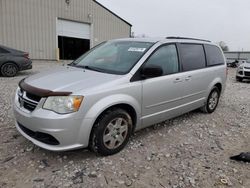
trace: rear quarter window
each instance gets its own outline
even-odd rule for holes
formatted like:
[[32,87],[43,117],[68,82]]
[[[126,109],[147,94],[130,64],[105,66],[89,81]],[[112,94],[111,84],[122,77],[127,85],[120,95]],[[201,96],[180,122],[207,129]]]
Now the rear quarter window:
[[221,51],[217,46],[209,45],[205,45],[205,49],[207,58],[207,62],[208,66],[213,66],[220,65],[224,64],[224,58]]
[[204,51],[203,45],[199,44],[180,44],[180,51],[182,63],[182,67],[183,71],[190,71],[198,69],[205,68],[206,66],[205,52]]

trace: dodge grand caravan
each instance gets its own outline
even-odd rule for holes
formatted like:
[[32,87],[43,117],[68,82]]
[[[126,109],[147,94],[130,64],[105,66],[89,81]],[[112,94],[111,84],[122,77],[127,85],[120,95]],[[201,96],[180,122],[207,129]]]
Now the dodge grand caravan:
[[224,56],[220,48],[209,41],[197,39],[174,37],[170,37],[162,39],[122,39],[107,41],[92,49],[69,65],[35,75],[21,80],[15,96],[14,109],[16,127],[21,134],[35,144],[43,148],[54,151],[62,151],[80,148],[88,148],[102,155],[110,155],[118,152],[124,148],[133,132],[141,129],[199,108],[208,113],[213,113],[218,104],[221,94],[225,88],[226,76],[226,65]]

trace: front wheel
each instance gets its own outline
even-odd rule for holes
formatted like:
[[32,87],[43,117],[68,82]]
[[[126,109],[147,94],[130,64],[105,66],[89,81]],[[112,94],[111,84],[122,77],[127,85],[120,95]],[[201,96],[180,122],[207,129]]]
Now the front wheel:
[[210,93],[207,99],[206,103],[201,109],[203,112],[208,113],[213,113],[216,109],[217,108],[220,96],[220,92],[218,88],[216,87],[214,87]]
[[236,80],[240,82],[244,81],[243,80],[243,78],[236,76]]
[[93,128],[90,140],[90,149],[93,151],[105,156],[107,155],[111,155],[117,153],[123,149],[127,143],[132,132],[132,120],[130,116],[127,112],[122,109],[117,108],[113,108],[115,109],[109,110],[102,115],[96,123]]

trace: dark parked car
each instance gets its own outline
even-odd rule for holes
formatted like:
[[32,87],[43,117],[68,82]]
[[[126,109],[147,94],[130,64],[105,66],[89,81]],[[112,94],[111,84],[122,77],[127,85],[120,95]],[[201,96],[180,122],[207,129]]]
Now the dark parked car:
[[27,70],[32,68],[32,62],[29,58],[29,54],[28,53],[13,49],[0,45],[0,73],[2,76],[11,77],[15,76],[18,72],[18,71]]
[[230,67],[234,68],[238,67],[239,63],[239,61],[237,60],[233,61],[227,61],[227,66]]

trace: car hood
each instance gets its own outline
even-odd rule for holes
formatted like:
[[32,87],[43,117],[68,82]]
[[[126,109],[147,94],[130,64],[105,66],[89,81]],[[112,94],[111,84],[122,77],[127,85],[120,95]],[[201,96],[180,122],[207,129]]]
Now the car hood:
[[24,80],[24,82],[31,86],[38,88],[43,89],[54,91],[62,91],[73,92],[73,93],[80,90],[86,90],[90,88],[97,87],[109,82],[114,81],[122,77],[121,75],[116,75],[87,70],[80,68],[73,67],[67,66],[61,66],[63,67],[58,67],[54,70],[42,72],[35,75],[29,77]]
[[250,68],[250,63],[246,63],[242,64],[243,68],[244,67]]

